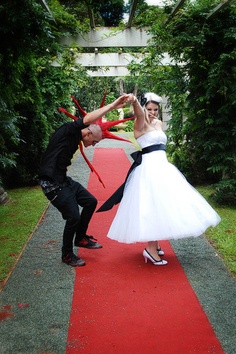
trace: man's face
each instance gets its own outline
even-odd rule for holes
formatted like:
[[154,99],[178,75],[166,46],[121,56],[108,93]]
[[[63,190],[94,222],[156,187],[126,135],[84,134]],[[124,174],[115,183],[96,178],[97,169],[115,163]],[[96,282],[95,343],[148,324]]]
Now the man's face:
[[98,137],[94,136],[94,135],[90,129],[88,127],[87,129],[87,133],[83,136],[82,141],[83,139],[83,143],[85,147],[91,146],[95,146],[101,139]]

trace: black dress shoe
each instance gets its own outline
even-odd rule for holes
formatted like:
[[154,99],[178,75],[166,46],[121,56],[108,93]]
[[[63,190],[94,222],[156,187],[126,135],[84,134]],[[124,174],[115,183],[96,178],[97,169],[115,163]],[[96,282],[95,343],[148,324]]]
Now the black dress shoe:
[[[92,236],[85,235],[81,240],[77,241],[75,239],[74,246],[79,247],[90,249],[97,249],[102,248],[102,245],[98,244],[100,243],[97,243],[95,238]],[[93,241],[91,240],[95,240],[96,241]]]
[[78,257],[73,253],[69,253],[65,255],[62,255],[62,262],[73,267],[82,266],[84,266],[86,264],[85,261]]

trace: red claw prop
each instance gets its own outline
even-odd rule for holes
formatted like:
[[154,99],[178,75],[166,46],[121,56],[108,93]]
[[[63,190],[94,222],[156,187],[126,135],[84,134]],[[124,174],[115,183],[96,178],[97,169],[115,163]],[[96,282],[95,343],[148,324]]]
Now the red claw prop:
[[84,153],[83,146],[82,142],[81,141],[79,145],[81,153],[84,159],[88,165],[91,171],[92,172],[93,172],[97,175],[98,179],[102,184],[105,189],[105,186],[101,178],[90,162]]
[[106,100],[107,92],[107,87],[106,89],[103,96],[100,106],[100,108],[104,106]]
[[[134,119],[134,115],[132,117],[120,120],[105,122],[102,121],[102,117],[97,120],[92,124],[97,124],[101,127],[102,133],[102,138],[105,139],[105,138],[119,140],[128,142],[132,143],[130,140],[119,137],[107,130],[113,126],[114,126],[127,121],[130,120]],[[83,149],[83,145],[81,141],[79,145],[79,147],[82,155],[89,167],[92,172],[95,172],[99,180],[102,184],[105,189],[105,186],[99,175],[94,168],[84,153]],[[70,96],[76,105],[82,117],[85,117],[87,114],[80,105],[78,101],[76,100],[74,96]],[[67,111],[63,108],[59,107],[58,111],[63,113],[74,120],[78,120],[79,118],[73,115]],[[106,98],[107,93],[107,89],[103,96],[100,106],[100,108],[104,106]]]
[[78,102],[75,98],[75,97],[71,95],[72,100],[74,101],[79,110],[79,111],[83,117],[85,117],[87,113],[84,111]]
[[74,120],[77,120],[79,118],[75,116],[70,113],[63,108],[59,107],[58,110],[58,111],[63,113],[66,114],[66,115]]
[[[108,129],[114,126],[127,121],[130,120],[134,119],[134,116],[132,117],[120,120],[104,122],[102,121],[102,117],[100,118],[92,124],[97,124],[101,127],[102,131],[102,135],[103,139],[108,138],[108,139],[112,139],[124,141],[132,143],[130,140],[122,138],[108,131]],[[75,96],[71,96],[72,99],[75,103],[79,111],[84,118],[87,113],[82,109],[82,108],[78,102],[74,97]],[[107,92],[107,90],[106,90],[103,96],[101,103],[100,108],[104,106],[106,98]],[[70,116],[73,119],[77,119],[79,118],[72,116],[70,113],[66,115]]]

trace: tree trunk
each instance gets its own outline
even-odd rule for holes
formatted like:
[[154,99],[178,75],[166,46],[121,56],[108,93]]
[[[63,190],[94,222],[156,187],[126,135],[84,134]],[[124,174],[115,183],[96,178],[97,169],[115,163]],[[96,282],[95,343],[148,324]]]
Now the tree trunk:
[[0,205],[2,205],[8,202],[9,200],[7,193],[0,185]]
[[121,96],[124,92],[124,83],[122,79],[120,79],[120,86],[119,84],[120,88],[120,94]]

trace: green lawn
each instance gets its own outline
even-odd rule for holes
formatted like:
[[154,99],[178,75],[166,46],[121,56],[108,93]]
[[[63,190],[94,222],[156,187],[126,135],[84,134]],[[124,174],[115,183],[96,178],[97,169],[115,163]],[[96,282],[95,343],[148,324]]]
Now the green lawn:
[[8,191],[8,196],[10,199],[8,203],[4,205],[0,205],[0,250],[1,255],[0,260],[0,290],[10,272],[17,260],[24,246],[31,236],[48,204],[47,200],[43,194],[41,188],[37,186],[38,187],[21,188]]
[[221,217],[221,221],[216,228],[209,228],[206,232],[206,236],[209,241],[216,250],[232,273],[236,277],[236,206],[219,206],[213,203],[210,197],[214,191],[211,187],[204,186],[197,188],[200,193],[204,196],[218,213]]

